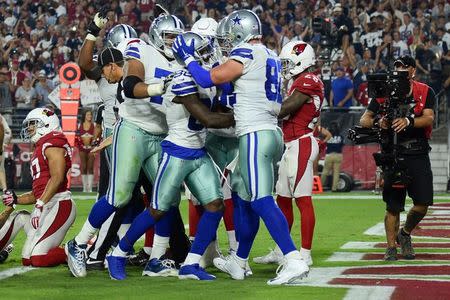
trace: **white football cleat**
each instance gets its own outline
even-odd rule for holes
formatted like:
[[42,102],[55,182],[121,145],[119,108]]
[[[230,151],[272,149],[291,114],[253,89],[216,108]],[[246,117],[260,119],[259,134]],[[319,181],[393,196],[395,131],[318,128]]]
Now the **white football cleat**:
[[248,260],[246,261],[245,270],[245,277],[248,277],[253,275],[253,273],[249,264]]
[[269,249],[270,251],[267,255],[253,258],[253,262],[257,263],[258,264],[280,264],[282,261],[284,257],[281,251],[277,246],[274,250]]
[[285,259],[282,264],[280,264],[276,271],[277,275],[276,277],[266,282],[269,285],[282,285],[287,284],[294,283],[308,276],[309,268],[306,263],[303,259]]
[[218,245],[217,241],[212,241],[208,246],[201,258],[199,264],[201,268],[206,268],[213,265],[213,260],[218,257],[221,257],[222,255],[218,247]]
[[233,279],[238,280],[243,280],[245,277],[246,269],[241,267],[239,263],[238,259],[236,256],[236,254],[232,253],[232,254],[226,257],[219,257],[214,259],[213,262],[216,267],[217,268],[222,271],[230,275]]

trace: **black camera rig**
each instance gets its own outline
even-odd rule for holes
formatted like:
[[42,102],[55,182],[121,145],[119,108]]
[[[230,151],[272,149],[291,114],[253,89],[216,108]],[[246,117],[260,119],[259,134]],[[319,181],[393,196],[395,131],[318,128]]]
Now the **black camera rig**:
[[397,118],[406,117],[411,107],[411,100],[407,96],[410,91],[410,84],[407,71],[389,71],[391,72],[368,75],[368,91],[369,97],[375,101],[379,98],[380,109],[377,113],[376,119],[382,116],[386,122],[387,128],[383,129],[379,124],[371,128],[364,128],[360,126],[356,126],[349,130],[348,134],[348,138],[356,144],[379,143],[381,148],[379,152],[373,154],[376,165],[382,168],[385,187],[394,187],[398,185],[405,186],[409,180],[405,171],[406,166],[402,163],[403,159],[399,154],[399,150],[400,146],[397,139],[397,134],[392,128],[392,122]]

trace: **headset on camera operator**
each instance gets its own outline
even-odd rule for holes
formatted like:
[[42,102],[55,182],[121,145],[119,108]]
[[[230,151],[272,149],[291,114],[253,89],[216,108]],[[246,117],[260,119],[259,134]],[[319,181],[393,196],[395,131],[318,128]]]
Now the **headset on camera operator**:
[[[386,203],[385,230],[386,230],[387,246],[384,260],[397,260],[396,240],[400,245],[402,254],[405,259],[414,259],[415,255],[411,242],[410,233],[425,216],[429,205],[433,205],[433,187],[431,166],[428,154],[430,147],[427,141],[430,139],[434,117],[434,109],[435,94],[432,88],[425,84],[413,80],[416,69],[415,60],[409,56],[401,56],[394,63],[395,71],[408,71],[408,78],[410,82],[410,91],[407,96],[412,101],[405,101],[411,104],[405,117],[395,118],[392,122],[391,127],[397,139],[397,155],[396,162],[401,170],[397,173],[404,173],[406,180],[403,185],[385,184],[383,188],[383,199]],[[369,128],[377,126],[387,130],[389,125],[385,117],[380,114],[380,108],[384,99],[376,98],[371,101],[367,109],[361,118],[360,123],[362,127]],[[399,231],[399,215],[404,209],[406,193],[412,198],[414,205],[408,213],[404,226]]]

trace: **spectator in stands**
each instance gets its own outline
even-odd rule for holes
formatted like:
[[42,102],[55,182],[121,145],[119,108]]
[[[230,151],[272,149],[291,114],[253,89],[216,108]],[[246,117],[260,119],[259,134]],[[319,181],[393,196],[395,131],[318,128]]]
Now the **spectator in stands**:
[[11,112],[11,111],[13,107],[13,102],[11,94],[13,90],[13,87],[10,80],[9,81],[8,74],[9,74],[7,68],[4,66],[0,68],[0,108],[3,112],[7,111]]
[[376,62],[375,60],[371,58],[371,53],[370,49],[366,48],[363,53],[363,57],[361,61],[360,59],[357,64],[357,66],[359,69],[362,65],[367,64],[369,68],[370,71],[375,71],[376,66]]
[[203,1],[198,1],[196,5],[196,10],[195,8],[192,12],[191,25],[201,18],[206,18],[207,16],[207,12],[205,8],[205,5]]
[[423,44],[418,45],[415,52],[416,67],[416,76],[417,80],[422,81],[429,83],[430,79],[431,63],[434,58],[434,53],[431,49],[431,44],[432,46],[431,40],[426,36],[423,40]]
[[49,105],[53,105],[50,101],[48,97],[48,96],[52,91],[54,89],[54,85],[52,81],[51,80],[47,78],[45,70],[42,70],[38,72],[37,78],[37,82],[35,86],[35,88],[37,95],[39,101],[37,107],[45,107]]
[[392,43],[393,53],[392,52],[394,60],[395,59],[401,56],[405,55],[409,55],[410,53],[408,46],[405,41],[401,40],[400,32],[396,30],[393,33],[393,39]]
[[351,80],[345,76],[345,70],[342,66],[338,66],[335,71],[336,78],[333,81],[332,79],[329,105],[335,107],[344,107],[348,108],[352,105],[353,91],[353,84]]
[[22,83],[25,77],[25,75],[19,68],[19,60],[15,58],[11,60],[10,65],[10,69],[7,76],[10,80],[12,88],[12,95],[11,95],[13,98],[17,89]]
[[27,77],[26,76],[22,82],[22,85],[18,88],[15,94],[16,106],[17,108],[26,109],[30,109],[30,110],[36,106],[37,95],[35,89],[31,85],[31,79]]
[[344,143],[344,139],[340,132],[339,125],[335,122],[330,124],[329,132],[330,132],[332,136],[327,142],[326,154],[325,158],[324,167],[321,176],[322,185],[325,186],[327,178],[331,172],[332,176],[332,181],[331,190],[335,193],[338,189],[338,184],[341,165],[343,156],[342,151]]
[[404,12],[403,15],[403,24],[399,29],[400,34],[403,41],[407,41],[413,33],[413,29],[416,27],[414,23],[411,22],[411,14],[408,12]]

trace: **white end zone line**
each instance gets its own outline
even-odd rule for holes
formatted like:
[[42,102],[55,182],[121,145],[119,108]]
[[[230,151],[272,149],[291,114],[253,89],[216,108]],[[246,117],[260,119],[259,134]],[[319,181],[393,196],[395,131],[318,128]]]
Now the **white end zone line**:
[[29,267],[14,267],[16,268],[11,268],[0,272],[0,280],[2,280],[13,276],[22,274],[30,271],[35,269],[37,268]]
[[[364,242],[352,241],[345,243],[342,247],[341,245],[341,249],[374,249],[377,244],[380,244],[384,242]],[[433,242],[433,244],[438,245],[443,244],[441,245],[446,245],[449,243],[447,242]],[[430,249],[448,249],[448,247],[428,247]],[[422,247],[420,248],[423,249],[427,249],[427,247]],[[384,249],[382,248],[377,248],[380,249]]]
[[[359,261],[364,262],[369,261],[378,262],[376,261],[381,262],[381,260],[367,259],[363,259],[364,255],[371,254],[384,254],[384,252],[335,252],[325,261],[334,262],[357,262]],[[416,258],[414,261],[433,262],[439,262],[441,261],[448,262],[448,259],[441,259],[425,260]],[[448,254],[448,252],[433,252],[430,254]],[[399,260],[403,261],[403,258]]]

